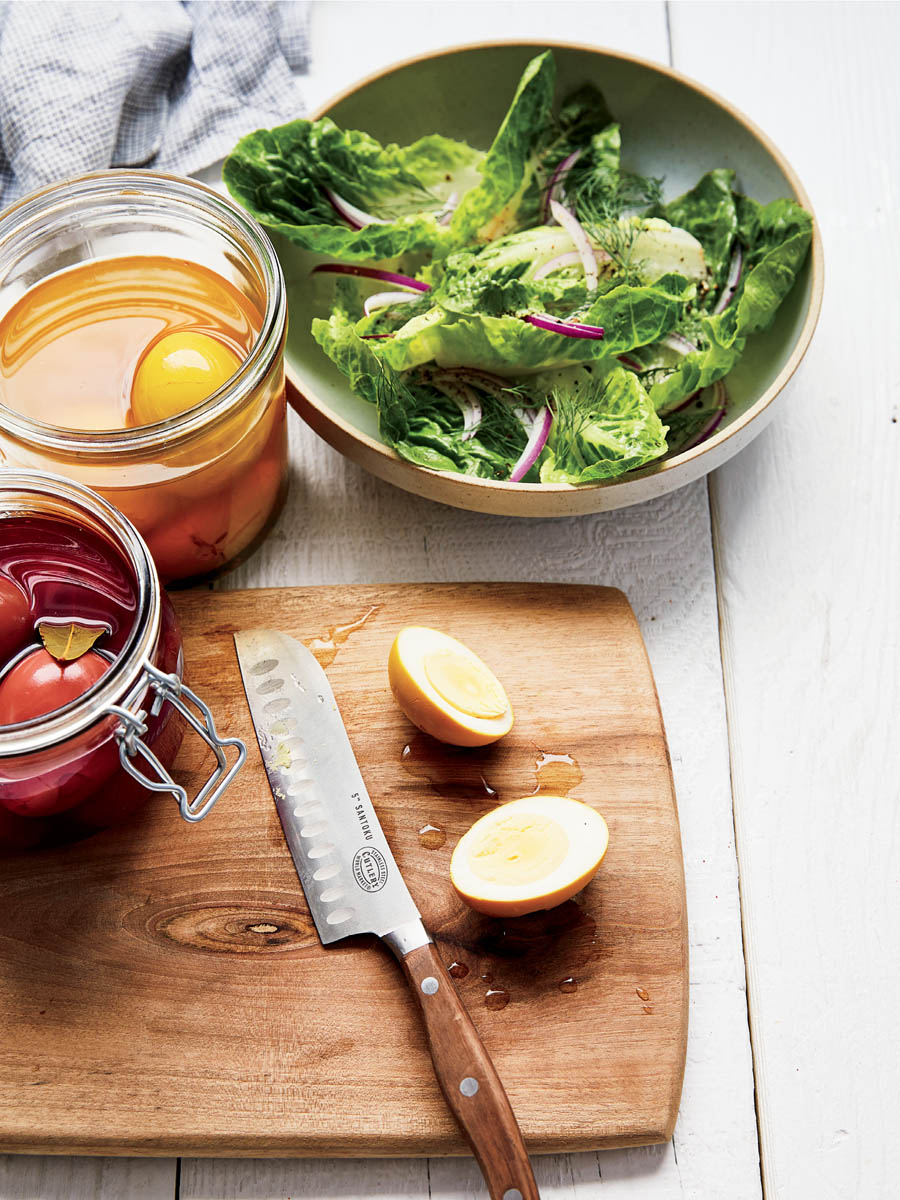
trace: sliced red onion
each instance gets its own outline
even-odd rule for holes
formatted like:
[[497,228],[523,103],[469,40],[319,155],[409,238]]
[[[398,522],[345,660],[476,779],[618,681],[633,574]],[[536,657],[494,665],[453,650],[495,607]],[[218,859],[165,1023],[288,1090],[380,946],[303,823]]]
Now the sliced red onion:
[[710,438],[720,425],[725,415],[725,409],[719,410],[707,426],[696,439],[686,447],[684,452],[695,448]]
[[386,333],[382,334],[371,334],[359,335],[362,340],[377,340],[393,338],[395,335],[392,333]]
[[661,339],[663,345],[676,352],[685,355],[696,352],[699,348],[688,339],[682,335],[676,332],[671,332]]
[[[726,413],[728,396],[722,381],[717,381],[712,385],[713,395],[713,406],[707,423],[693,439],[685,445],[670,452],[675,455],[685,453],[697,447],[710,438],[720,425]],[[688,399],[695,400],[701,394],[698,392]],[[678,407],[684,408],[684,404]]]
[[529,434],[532,429],[539,413],[539,409],[532,407],[523,407],[519,406],[512,409],[513,413]]
[[553,421],[553,415],[548,406],[543,406],[539,411],[533,424],[529,438],[523,451],[513,468],[510,475],[510,482],[518,482],[522,480],[537,460],[546,443]]
[[560,204],[555,199],[551,199],[549,205],[551,213],[558,222],[571,236],[584,267],[586,288],[589,292],[597,290],[599,276],[597,260],[588,235],[573,213]]
[[579,149],[566,156],[557,166],[546,189],[542,205],[542,220],[543,224],[549,224],[550,206],[551,201],[559,198],[563,193],[563,185],[565,176],[581,156],[583,149]]
[[324,190],[331,205],[340,216],[357,229],[373,224],[382,225],[392,224],[388,220],[378,218],[354,205],[326,186]]
[[313,268],[312,273],[330,273],[343,274],[367,278],[411,289],[418,292],[426,292],[431,290],[429,284],[419,281],[412,277],[380,269],[340,263],[323,263]]
[[598,340],[604,338],[604,331],[602,327],[558,319],[547,314],[527,314],[522,319],[538,328],[572,337]]
[[413,302],[418,298],[416,293],[402,292],[388,292],[375,293],[364,300],[364,312],[367,317],[373,312],[398,304],[405,304]]
[[439,212],[436,217],[437,222],[442,225],[446,225],[450,223],[454,212],[459,202],[458,192],[454,191],[448,197],[443,207]]
[[544,278],[555,271],[562,268],[574,265],[581,265],[582,261],[581,255],[576,251],[572,251],[560,255],[552,259],[540,267],[533,275],[533,280],[536,282]]
[[736,291],[741,277],[743,264],[743,251],[739,242],[733,254],[727,279],[721,293],[713,310],[713,314],[718,314],[728,307]]
[[692,393],[674,408],[667,410],[662,414],[667,417],[682,411],[690,405],[694,401],[698,399],[700,395],[700,389]]
[[623,354],[618,356],[618,361],[624,366],[636,372],[641,372],[645,369],[643,365],[635,359]]

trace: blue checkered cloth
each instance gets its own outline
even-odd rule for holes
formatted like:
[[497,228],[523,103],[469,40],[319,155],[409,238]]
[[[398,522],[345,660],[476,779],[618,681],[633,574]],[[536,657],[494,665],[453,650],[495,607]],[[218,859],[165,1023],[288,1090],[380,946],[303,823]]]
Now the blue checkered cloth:
[[0,207],[42,186],[89,171],[115,167],[150,167],[188,175],[223,157],[243,133],[302,115],[304,107],[299,77],[309,69],[309,4],[290,0],[136,0],[120,2],[13,0],[0,6]]

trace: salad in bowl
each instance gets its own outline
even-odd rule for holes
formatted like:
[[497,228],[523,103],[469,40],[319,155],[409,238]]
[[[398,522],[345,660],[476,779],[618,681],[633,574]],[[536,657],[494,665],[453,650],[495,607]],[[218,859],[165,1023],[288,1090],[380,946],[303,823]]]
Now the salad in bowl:
[[584,83],[555,104],[555,56],[548,50],[529,61],[490,148],[482,151],[434,132],[406,146],[383,144],[364,132],[342,129],[328,116],[255,132],[242,139],[224,165],[224,179],[232,195],[267,227],[318,257],[313,275],[330,281],[328,300],[312,322],[312,335],[359,396],[374,407],[381,439],[403,459],[432,470],[514,483],[582,485],[610,481],[699,445],[714,434],[729,411],[727,377],[744,353],[748,338],[769,327],[809,253],[813,229],[811,214],[790,197],[763,204],[739,192],[733,168],[709,169],[685,194],[665,200],[665,180],[630,169],[620,127],[597,86]]

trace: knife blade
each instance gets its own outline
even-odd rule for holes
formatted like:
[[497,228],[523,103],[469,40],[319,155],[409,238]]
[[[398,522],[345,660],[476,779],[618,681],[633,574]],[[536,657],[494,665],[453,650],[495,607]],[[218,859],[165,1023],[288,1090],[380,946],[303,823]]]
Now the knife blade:
[[355,933],[376,933],[395,954],[419,1005],[438,1082],[474,1153],[487,1182],[491,1200],[540,1200],[521,1133],[502,1083],[432,941],[398,869],[369,796],[327,676],[313,654],[292,636],[273,630],[257,629],[238,632],[234,638],[240,670],[263,762],[282,827],[316,928],[324,946]]

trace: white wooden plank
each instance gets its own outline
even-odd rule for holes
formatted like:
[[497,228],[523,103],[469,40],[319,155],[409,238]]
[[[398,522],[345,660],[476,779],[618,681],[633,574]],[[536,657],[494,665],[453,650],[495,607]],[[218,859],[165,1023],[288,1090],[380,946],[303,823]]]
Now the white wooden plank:
[[[220,585],[227,587],[370,581],[526,579],[613,583],[627,592],[638,614],[653,662],[673,755],[685,851],[692,964],[691,1021],[684,1098],[673,1147],[551,1157],[534,1162],[542,1194],[550,1200],[610,1200],[640,1191],[643,1200],[708,1197],[711,1178],[731,1200],[755,1200],[760,1194],[724,715],[706,488],[702,483],[642,508],[570,521],[523,522],[459,512],[398,492],[344,460],[296,420],[291,420],[293,486],[286,513],[260,553]],[[378,66],[441,45],[491,38],[540,37],[613,46],[665,62],[668,50],[665,14],[660,4],[454,4],[353,3],[313,5],[314,70],[306,92],[316,104]],[[484,1196],[484,1186],[472,1161],[430,1159],[425,1176],[408,1162],[377,1163],[379,1185],[394,1191],[375,1192],[372,1162],[278,1163],[184,1160],[181,1193],[185,1200],[214,1200],[238,1194],[260,1200],[313,1195],[317,1180],[329,1179],[329,1198],[384,1194],[459,1200]]]
[[668,46],[663,0],[648,0],[639,4],[604,0],[555,0],[551,3],[511,0],[322,0],[312,3],[311,30],[312,64],[303,88],[311,108],[386,65],[441,48],[484,41],[545,39],[576,42],[624,50],[666,63]]
[[176,1200],[176,1159],[166,1159],[0,1156],[0,1196],[5,1200]]
[[769,132],[802,175],[825,236],[826,302],[816,339],[775,424],[751,449],[717,473],[712,486],[738,840],[766,1191],[767,1197],[879,1198],[897,1195],[900,1050],[892,1001],[900,983],[900,875],[898,871],[898,614],[900,610],[900,382],[893,356],[900,316],[896,285],[900,258],[896,220],[900,198],[900,90],[896,67],[900,9],[895,4],[675,5],[672,14],[675,64],[728,95]]
[[180,1193],[182,1200],[274,1200],[330,1200],[377,1197],[381,1200],[408,1200],[412,1197],[429,1198],[428,1163],[423,1159],[395,1160],[357,1159],[327,1160],[210,1160],[196,1159],[183,1162]]

